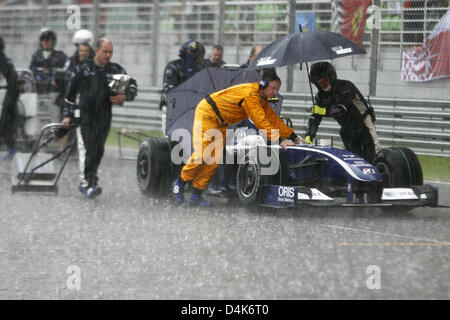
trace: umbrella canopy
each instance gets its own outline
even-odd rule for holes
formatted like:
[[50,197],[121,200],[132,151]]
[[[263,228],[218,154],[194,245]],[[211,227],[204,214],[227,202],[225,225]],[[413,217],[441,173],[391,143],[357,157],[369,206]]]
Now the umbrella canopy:
[[351,41],[339,34],[327,31],[307,31],[288,35],[276,40],[265,47],[254,61],[248,66],[248,70],[279,67],[292,64],[302,63],[323,60],[329,60],[341,57],[357,54],[367,53]]

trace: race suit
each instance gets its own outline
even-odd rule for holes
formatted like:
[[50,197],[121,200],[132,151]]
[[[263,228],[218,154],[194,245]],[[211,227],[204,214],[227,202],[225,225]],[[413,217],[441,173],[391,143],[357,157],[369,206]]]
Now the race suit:
[[[292,128],[288,127],[284,123],[276,114],[270,106],[268,101],[261,97],[258,83],[246,83],[233,86],[223,90],[213,93],[200,101],[196,108],[193,129],[193,145],[194,151],[183,168],[181,174],[181,178],[186,182],[192,181],[193,187],[200,190],[205,190],[212,178],[219,164],[217,161],[205,161],[202,151],[210,149],[209,145],[213,143],[211,140],[211,134],[207,132],[210,129],[219,129],[220,135],[215,137],[214,144],[224,146],[224,139],[228,125],[237,123],[247,118],[251,119],[258,129],[266,129],[267,138],[273,141],[277,141],[280,137],[294,139],[297,137],[294,133]],[[221,160],[223,152],[223,147],[221,148],[214,148],[211,153],[212,158]],[[216,105],[218,112],[215,111],[212,104]],[[278,128],[278,131],[271,131]]]
[[0,51],[0,73],[5,77],[7,85],[7,90],[3,100],[2,109],[0,120],[0,139],[5,141],[8,148],[15,148],[15,135],[17,128],[18,113],[17,106],[17,100],[19,95],[18,78],[13,62]]
[[376,131],[373,123],[374,119],[373,109],[369,107],[366,101],[360,92],[351,81],[337,79],[333,85],[330,92],[319,90],[315,97],[315,104],[327,110],[325,115],[315,113],[311,114],[308,124],[306,135],[314,139],[323,116],[332,117],[338,122],[341,128],[339,132],[346,149],[351,152],[358,155],[370,163],[374,161],[376,152],[380,147]]
[[[71,57],[66,61],[66,65],[64,67],[64,87],[65,89],[62,96],[62,101],[64,102],[65,95],[68,84],[71,78],[71,73],[75,71],[76,66],[80,64],[78,50],[78,48]],[[86,60],[93,59],[95,55],[95,51],[91,48],[90,49],[89,56]],[[59,96],[58,95],[57,101],[58,101],[57,105],[59,105],[59,102],[61,97]]]
[[[88,60],[76,66],[68,86],[66,96],[67,102],[64,109],[64,116],[73,118],[74,106],[76,102],[76,96],[79,92],[80,125],[77,133],[79,154],[80,174],[80,184],[84,187],[96,186],[98,182],[97,171],[104,153],[104,146],[110,129],[112,117],[112,103],[109,97],[114,95],[108,86],[108,82],[113,74],[126,74],[126,71],[119,64],[113,63],[109,63],[103,67],[97,66],[93,60]],[[126,92],[126,101],[130,101],[134,99],[137,94],[137,85],[135,80],[131,79],[130,84]]]

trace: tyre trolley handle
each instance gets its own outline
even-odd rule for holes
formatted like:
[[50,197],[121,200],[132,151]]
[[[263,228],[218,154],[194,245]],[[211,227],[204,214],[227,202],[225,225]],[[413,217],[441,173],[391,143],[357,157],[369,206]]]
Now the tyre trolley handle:
[[[46,132],[51,129],[56,129],[65,128],[65,126],[61,124],[57,123],[52,123],[43,127],[40,134],[38,139],[34,145],[31,153],[26,164],[22,175],[21,175],[17,185],[21,185],[21,182],[28,181],[27,176],[33,174],[37,170],[42,167],[54,160],[70,149],[70,150],[65,159],[55,180],[54,186],[56,185],[61,175],[64,168],[69,157],[72,152],[75,145],[76,137],[62,150],[57,152],[56,154],[49,159],[32,168],[30,172],[27,172],[33,159],[39,151],[56,137],[52,134],[45,142],[41,144],[43,137]],[[71,126],[68,130],[73,130],[77,126]]]

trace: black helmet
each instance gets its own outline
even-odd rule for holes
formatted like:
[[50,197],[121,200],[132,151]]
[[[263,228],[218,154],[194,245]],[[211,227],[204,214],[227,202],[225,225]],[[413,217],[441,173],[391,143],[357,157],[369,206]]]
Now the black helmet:
[[4,52],[4,41],[2,37],[0,35],[0,54]]
[[331,86],[333,86],[337,77],[336,71],[334,67],[328,62],[317,62],[312,65],[310,71],[310,81],[314,83],[317,86],[316,82],[325,77],[328,77],[330,81]]
[[200,50],[199,49],[198,42],[193,40],[189,40],[183,44],[180,48],[179,52],[179,56],[182,57],[188,54],[188,50],[189,50],[194,53],[194,56],[197,57],[199,53]]
[[43,29],[42,29],[39,35],[39,41],[41,42],[44,40],[51,40],[52,44],[52,49],[56,45],[57,39],[56,33],[49,29],[45,28]]

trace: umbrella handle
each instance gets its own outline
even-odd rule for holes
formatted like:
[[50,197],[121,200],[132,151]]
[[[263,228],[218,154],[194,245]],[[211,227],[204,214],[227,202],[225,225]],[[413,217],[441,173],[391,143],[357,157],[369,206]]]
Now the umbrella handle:
[[[310,89],[311,98],[312,100],[312,104],[314,104],[314,97],[311,82],[309,74],[309,67],[308,62],[305,62],[306,66],[308,81]],[[300,25],[299,23],[299,31],[302,32],[303,32],[301,23]],[[302,65],[300,62],[300,70],[302,70]]]
[[313,105],[314,103],[314,98],[313,93],[312,86],[309,74],[309,67],[307,62],[304,64],[306,64],[307,74],[308,80],[310,91],[312,102]]

